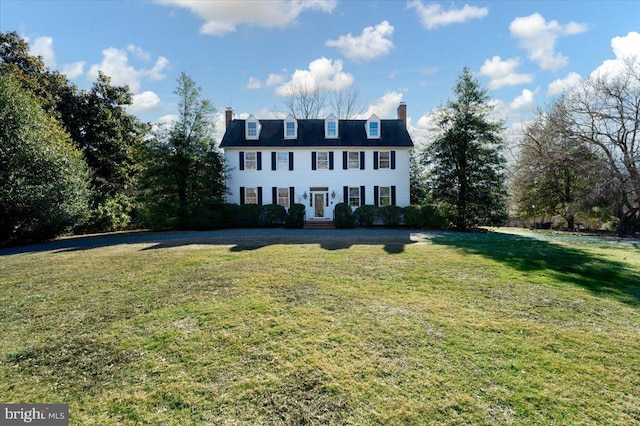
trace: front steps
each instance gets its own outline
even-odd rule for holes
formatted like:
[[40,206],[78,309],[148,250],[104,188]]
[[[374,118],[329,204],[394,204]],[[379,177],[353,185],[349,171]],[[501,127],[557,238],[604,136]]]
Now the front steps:
[[312,220],[314,219],[305,221],[304,225],[304,229],[334,229],[336,228],[334,222],[330,220]]

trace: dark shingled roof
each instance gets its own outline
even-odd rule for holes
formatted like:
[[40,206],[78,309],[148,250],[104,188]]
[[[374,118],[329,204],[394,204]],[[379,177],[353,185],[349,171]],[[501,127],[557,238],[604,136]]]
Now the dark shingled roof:
[[221,143],[221,148],[236,147],[341,147],[374,147],[378,146],[391,147],[413,147],[412,141],[403,121],[398,119],[386,119],[380,120],[380,139],[367,139],[365,127],[366,120],[339,120],[339,137],[335,139],[325,139],[324,119],[302,119],[298,121],[298,139],[284,139],[284,120],[259,120],[261,127],[259,140],[245,140],[245,120],[232,120],[229,124]]

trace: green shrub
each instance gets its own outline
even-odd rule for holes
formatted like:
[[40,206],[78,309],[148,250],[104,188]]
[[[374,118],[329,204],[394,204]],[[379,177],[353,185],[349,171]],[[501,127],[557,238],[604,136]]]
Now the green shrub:
[[262,206],[255,204],[245,204],[239,206],[236,214],[234,220],[234,226],[238,228],[256,228],[260,226],[260,219],[262,211]]
[[420,206],[408,206],[404,208],[404,222],[407,227],[414,228],[424,228],[424,222],[421,211]]
[[371,205],[364,205],[356,209],[354,213],[357,223],[361,226],[372,227],[374,224],[378,216],[378,207]]
[[264,205],[262,208],[262,213],[260,217],[260,225],[264,227],[273,227],[285,224],[287,214],[286,210],[283,206],[274,204]]
[[386,206],[378,208],[378,215],[384,225],[387,226],[394,227],[399,226],[402,220],[404,211],[401,207],[397,206]]
[[336,228],[340,228],[344,229],[349,228],[353,228],[355,225],[355,216],[351,208],[348,204],[344,203],[340,203],[335,205],[334,214],[335,218],[334,221]]
[[305,215],[306,207],[302,204],[293,204],[289,209],[285,221],[285,226],[288,228],[304,228]]

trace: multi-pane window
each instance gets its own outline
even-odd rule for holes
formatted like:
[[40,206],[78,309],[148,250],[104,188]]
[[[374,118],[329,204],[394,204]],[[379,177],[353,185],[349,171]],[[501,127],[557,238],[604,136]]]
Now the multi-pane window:
[[391,167],[390,152],[388,151],[380,151],[378,155],[378,162],[379,160],[378,168],[383,169],[388,169]]
[[277,170],[288,170],[289,168],[289,163],[288,152],[277,152],[276,156],[277,166]]
[[286,208],[289,208],[290,204],[289,203],[289,199],[290,189],[288,188],[278,188],[277,191],[277,204]]
[[245,204],[258,204],[258,193],[257,188],[253,187],[248,187],[246,188],[245,189],[245,201],[244,199]]
[[349,205],[353,207],[359,207],[360,205],[360,188],[358,187],[351,187],[348,189],[349,199]]
[[334,121],[328,121],[327,124],[327,137],[333,137],[337,136],[337,123]]
[[246,152],[244,155],[244,169],[247,170],[257,170],[257,153],[255,152]]
[[328,152],[317,152],[316,156],[317,162],[317,169],[320,170],[320,169],[327,170],[329,169],[329,156]]
[[369,121],[369,137],[379,137],[379,122],[375,121],[371,121],[370,123]]
[[348,168],[351,169],[359,169],[360,167],[360,153],[358,152],[348,152]]
[[378,205],[381,206],[390,206],[392,201],[391,196],[391,187],[380,187],[379,190],[379,196]]
[[286,123],[285,121],[285,136],[288,137],[295,137],[295,122],[291,121],[287,121]]
[[257,123],[255,122],[248,122],[247,125],[247,136],[250,137],[257,137]]

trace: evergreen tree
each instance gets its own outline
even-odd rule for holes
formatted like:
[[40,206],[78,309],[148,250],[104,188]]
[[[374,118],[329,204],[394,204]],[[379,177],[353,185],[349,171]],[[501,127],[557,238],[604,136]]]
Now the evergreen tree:
[[178,79],[178,85],[174,93],[179,97],[178,110],[178,119],[168,131],[156,131],[156,137],[148,141],[145,153],[146,168],[143,183],[146,189],[145,197],[150,225],[157,227],[189,227],[197,221],[197,215],[213,203],[221,201],[225,192],[223,159],[216,147],[213,138],[214,123],[212,119],[216,109],[209,101],[201,98],[201,90],[191,78],[183,72]]
[[465,67],[454,88],[455,99],[451,100],[441,110],[437,120],[438,135],[426,150],[425,159],[429,175],[428,182],[432,201],[440,204],[451,214],[450,218],[457,230],[467,230],[475,226],[498,224],[505,220],[507,216],[505,197],[506,192],[504,171],[505,161],[501,153],[501,149],[504,143],[500,135],[502,123],[491,121],[488,116],[492,109],[486,90],[480,87],[479,82],[473,78],[469,69]]

